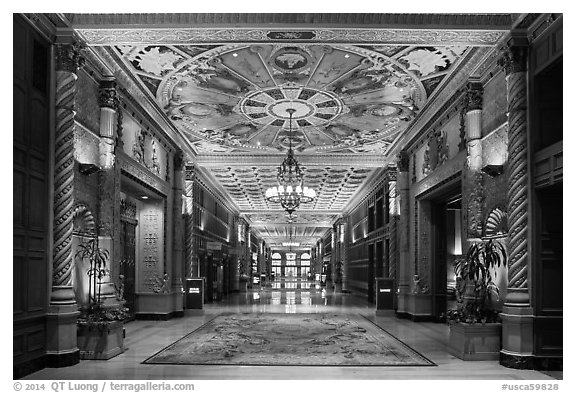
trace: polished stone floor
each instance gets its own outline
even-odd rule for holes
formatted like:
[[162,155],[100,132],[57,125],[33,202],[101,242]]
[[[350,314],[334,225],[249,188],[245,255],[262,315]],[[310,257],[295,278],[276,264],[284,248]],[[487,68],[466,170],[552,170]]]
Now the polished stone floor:
[[[24,379],[52,380],[56,379],[71,380],[81,379],[98,380],[215,380],[254,379],[305,380],[461,380],[467,379],[482,380],[553,380],[562,378],[562,373],[546,373],[530,370],[516,370],[503,367],[496,361],[465,362],[448,354],[447,345],[449,331],[447,325],[438,323],[417,323],[392,316],[375,316],[374,305],[360,297],[323,290],[314,283],[293,279],[273,283],[272,287],[254,289],[244,293],[235,293],[216,303],[206,304],[203,315],[194,315],[188,310],[183,318],[176,318],[166,321],[133,321],[126,324],[125,353],[107,361],[84,360],[72,367],[44,369],[28,376]],[[203,324],[221,312],[319,313],[329,312],[362,314],[435,363],[437,367],[337,367],[237,366],[158,365],[142,364],[144,360]]]

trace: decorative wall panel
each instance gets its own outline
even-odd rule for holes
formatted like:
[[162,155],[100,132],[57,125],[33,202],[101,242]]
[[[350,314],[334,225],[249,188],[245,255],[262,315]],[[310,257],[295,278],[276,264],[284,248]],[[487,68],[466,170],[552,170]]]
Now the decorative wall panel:
[[125,154],[148,169],[152,173],[162,179],[166,179],[167,169],[167,152],[158,139],[154,137],[152,132],[127,113],[125,111],[122,118],[122,147]]
[[140,203],[138,219],[138,234],[136,260],[137,288],[137,292],[159,292],[162,287],[165,270],[164,261],[164,202],[159,202],[155,203]]
[[81,163],[92,163],[98,165],[99,161],[99,145],[100,139],[97,135],[97,128],[95,131],[91,131],[86,128],[80,123],[76,123],[74,131],[74,156],[75,160]]

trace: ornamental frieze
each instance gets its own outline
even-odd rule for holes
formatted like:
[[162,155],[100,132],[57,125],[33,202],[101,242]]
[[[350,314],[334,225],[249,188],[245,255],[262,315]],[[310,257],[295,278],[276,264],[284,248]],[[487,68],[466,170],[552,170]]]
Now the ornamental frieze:
[[163,28],[153,29],[98,29],[80,28],[76,30],[83,40],[89,45],[166,44],[185,44],[239,42],[326,42],[349,43],[376,43],[406,45],[437,44],[448,45],[494,46],[504,35],[506,31],[470,30],[399,29],[341,29],[289,30],[283,31],[275,30],[242,28],[230,29],[185,29]]

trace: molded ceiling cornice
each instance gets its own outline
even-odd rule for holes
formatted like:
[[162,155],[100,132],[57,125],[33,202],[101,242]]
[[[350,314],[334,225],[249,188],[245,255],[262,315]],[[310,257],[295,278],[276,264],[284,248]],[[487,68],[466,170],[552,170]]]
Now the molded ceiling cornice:
[[478,29],[509,29],[514,20],[514,14],[407,14],[398,13],[394,14],[370,13],[199,13],[195,14],[185,13],[158,13],[152,14],[133,13],[129,14],[65,14],[68,20],[76,27],[92,25],[97,26],[106,25],[110,27],[116,25],[125,27],[129,25],[164,26],[217,26],[232,25],[237,27],[248,26],[254,27],[259,25],[274,26],[286,25],[303,27],[308,26],[334,26],[359,27],[378,26],[422,28],[439,28],[444,29],[464,27]]

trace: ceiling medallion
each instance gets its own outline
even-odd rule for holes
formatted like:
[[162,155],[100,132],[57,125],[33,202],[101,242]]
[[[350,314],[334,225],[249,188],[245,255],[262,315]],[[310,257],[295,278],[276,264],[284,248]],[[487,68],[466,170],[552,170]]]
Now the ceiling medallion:
[[291,215],[299,207],[301,203],[308,203],[313,201],[316,197],[316,192],[312,189],[304,186],[303,178],[303,174],[295,157],[292,148],[292,118],[297,109],[291,108],[286,108],[285,110],[289,115],[289,137],[290,141],[287,156],[278,168],[278,173],[277,177],[278,185],[267,189],[265,195],[266,200],[276,203],[280,203],[283,208]]
[[256,124],[280,126],[286,128],[290,116],[286,114],[288,108],[294,110],[292,119],[296,120],[297,127],[315,126],[320,127],[328,125],[347,109],[336,95],[330,92],[308,87],[303,87],[289,82],[280,86],[258,90],[246,96],[239,104],[240,111],[247,119]]

